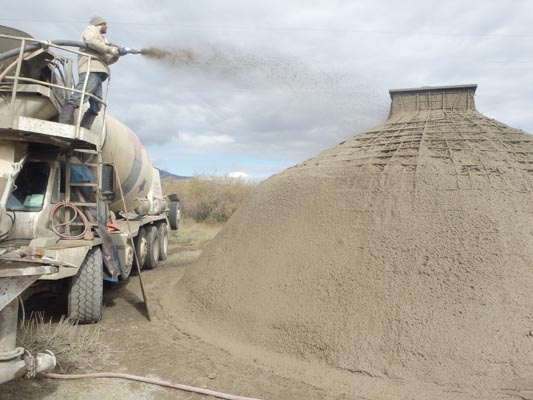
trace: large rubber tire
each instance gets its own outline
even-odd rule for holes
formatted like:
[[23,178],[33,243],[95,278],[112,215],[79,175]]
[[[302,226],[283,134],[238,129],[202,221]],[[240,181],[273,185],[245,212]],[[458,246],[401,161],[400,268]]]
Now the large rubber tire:
[[99,321],[102,317],[103,301],[103,267],[102,252],[100,247],[93,247],[87,254],[77,274],[71,278],[68,296],[68,318],[81,324],[94,323]]
[[121,281],[126,281],[129,277],[133,269],[134,258],[134,254],[133,247],[127,243],[126,248],[126,261],[125,265],[122,266],[122,274],[118,276]]
[[147,242],[147,250],[148,248],[145,264],[145,269],[152,269],[156,268],[159,260],[160,250],[160,242],[158,234],[158,230],[156,226],[153,225],[146,228]]
[[169,213],[168,218],[170,226],[172,230],[178,230],[179,226],[181,210],[181,206],[179,201],[174,201],[176,202],[171,202],[169,205]]
[[137,255],[135,262],[136,266],[138,261],[139,268],[142,269],[145,265],[146,260],[147,256],[147,240],[146,233],[145,229],[141,227],[135,240],[135,244]]
[[160,245],[159,260],[162,261],[166,260],[168,256],[168,242],[169,240],[168,227],[166,223],[160,223],[157,229],[159,240]]

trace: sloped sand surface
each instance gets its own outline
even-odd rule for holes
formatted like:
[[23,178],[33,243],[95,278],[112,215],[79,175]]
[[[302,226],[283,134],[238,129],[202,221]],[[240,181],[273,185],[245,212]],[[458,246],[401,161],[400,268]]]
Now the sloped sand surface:
[[530,387],[533,374],[533,137],[486,117],[474,110],[474,86],[392,91],[391,117],[382,125],[362,133],[333,148],[262,183],[247,204],[237,212],[175,288],[175,295],[166,300],[166,308],[216,333],[217,339],[265,350],[353,375],[405,382],[423,382],[472,390],[504,391]]

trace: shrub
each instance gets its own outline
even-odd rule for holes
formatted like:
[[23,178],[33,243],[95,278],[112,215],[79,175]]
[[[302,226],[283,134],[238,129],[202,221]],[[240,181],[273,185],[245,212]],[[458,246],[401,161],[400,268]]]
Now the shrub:
[[42,352],[46,350],[52,351],[56,355],[59,372],[64,373],[73,368],[77,370],[93,370],[96,364],[100,362],[108,363],[113,356],[112,349],[103,343],[100,325],[78,325],[63,316],[58,322],[46,321],[43,313],[36,313],[31,315],[29,319],[24,319],[20,324],[17,335],[17,345],[27,349],[34,353]]
[[196,176],[189,179],[166,179],[162,181],[164,193],[177,193],[182,206],[182,213],[183,217],[193,219],[198,222],[226,222],[237,209],[249,196],[255,187],[255,184],[240,179],[225,177],[216,177]]

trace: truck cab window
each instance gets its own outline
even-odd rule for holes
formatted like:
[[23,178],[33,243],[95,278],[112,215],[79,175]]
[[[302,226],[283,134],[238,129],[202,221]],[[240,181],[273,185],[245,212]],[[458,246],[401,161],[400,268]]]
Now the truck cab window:
[[10,193],[7,203],[7,209],[11,211],[39,211],[42,209],[46,192],[50,170],[49,164],[45,162],[31,162],[26,162],[15,181],[15,190]]

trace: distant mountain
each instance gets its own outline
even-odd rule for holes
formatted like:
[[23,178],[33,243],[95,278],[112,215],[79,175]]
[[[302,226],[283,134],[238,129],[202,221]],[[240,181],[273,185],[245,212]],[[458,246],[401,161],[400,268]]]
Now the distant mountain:
[[191,177],[176,175],[169,172],[165,171],[161,169],[158,169],[161,179],[174,179],[178,180],[179,179],[190,179]]

